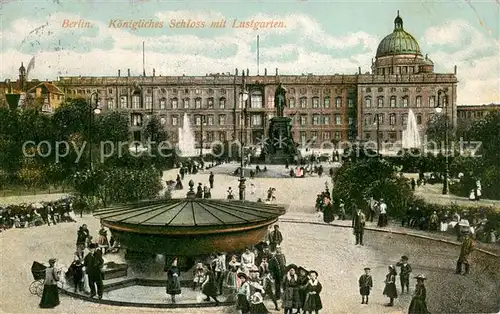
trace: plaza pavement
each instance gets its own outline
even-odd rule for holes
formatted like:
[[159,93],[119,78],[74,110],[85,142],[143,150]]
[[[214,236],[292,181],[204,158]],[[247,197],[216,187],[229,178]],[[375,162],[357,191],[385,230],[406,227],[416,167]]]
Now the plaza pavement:
[[[256,195],[246,195],[249,200],[266,197],[268,187],[276,187],[277,202],[288,205],[288,211],[280,223],[284,236],[283,249],[289,263],[294,263],[319,272],[323,288],[322,297],[325,308],[320,312],[325,314],[346,313],[406,313],[411,297],[405,294],[396,300],[394,308],[386,308],[387,299],[382,295],[384,277],[389,264],[397,262],[401,255],[409,255],[415,274],[422,272],[428,277],[427,286],[429,308],[432,313],[445,312],[497,312],[500,306],[496,296],[500,295],[500,275],[498,259],[474,252],[472,274],[468,277],[453,275],[454,266],[459,252],[459,246],[391,233],[366,231],[365,246],[355,246],[351,229],[323,225],[314,210],[315,195],[331,180],[326,176],[305,178],[258,178],[246,181],[255,183]],[[29,294],[28,287],[32,280],[30,266],[33,261],[44,261],[53,256],[59,257],[63,265],[69,265],[75,248],[77,227],[82,223],[87,223],[93,236],[97,236],[99,221],[89,216],[85,216],[76,223],[65,223],[54,226],[43,226],[27,229],[13,229],[0,233],[0,309],[5,313],[145,313],[235,313],[231,308],[182,309],[178,310],[116,307],[96,304],[61,296],[61,305],[53,310],[38,310],[39,298]],[[227,170],[234,170],[235,164],[216,168],[215,187],[212,191],[212,198],[225,198],[227,189],[230,185],[237,195],[238,178],[222,174]],[[368,306],[360,304],[357,281],[366,266],[371,267],[374,280],[374,289]],[[186,189],[172,193],[174,197],[184,197],[187,190],[187,183],[191,178],[196,183],[208,183],[208,171],[194,175],[187,175],[183,183]],[[177,169],[164,173],[164,180],[175,179]],[[412,279],[411,286],[413,292],[415,283]],[[309,221],[315,224],[303,224]],[[268,309],[273,308],[267,303]]]

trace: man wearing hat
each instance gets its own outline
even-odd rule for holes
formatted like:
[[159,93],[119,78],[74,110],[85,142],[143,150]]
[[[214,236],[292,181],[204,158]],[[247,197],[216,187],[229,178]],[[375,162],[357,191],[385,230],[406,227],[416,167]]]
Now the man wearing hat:
[[274,279],[275,283],[275,292],[277,299],[281,298],[281,285],[285,272],[286,259],[284,255],[281,251],[281,247],[277,247],[276,254],[272,255],[269,261],[269,268],[270,272]]
[[464,238],[462,243],[460,255],[456,266],[456,274],[462,274],[462,269],[462,264],[465,264],[465,271],[463,274],[466,275],[469,273],[470,267],[470,255],[475,248],[475,242],[471,235],[470,236],[470,232],[467,232]]
[[104,264],[104,261],[102,257],[101,251],[96,251],[97,245],[98,244],[92,243],[89,246],[90,252],[85,256],[84,263],[88,277],[91,294],[91,298],[96,295],[96,286],[97,290],[98,298],[102,300],[103,290],[103,275],[101,270]]
[[414,278],[417,279],[417,285],[416,283],[415,293],[410,304],[408,314],[425,314],[429,313],[427,308],[426,299],[426,289],[424,283],[426,279],[424,275],[420,274]]
[[370,294],[370,290],[371,290],[373,286],[373,282],[372,277],[370,274],[370,268],[366,267],[368,268],[364,268],[365,273],[359,277],[359,283],[360,293],[362,297],[362,301],[361,304],[368,304],[368,299]]
[[307,291],[306,292],[306,287],[309,281],[309,273],[306,269],[301,266],[298,269],[298,281],[299,285],[300,309],[303,309],[304,304],[306,299]]
[[280,246],[283,240],[283,236],[280,230],[278,225],[274,225],[274,229],[270,234],[269,236],[270,248],[271,251],[275,251],[277,246]]
[[356,213],[353,217],[352,223],[352,227],[354,231],[354,234],[356,238],[356,245],[361,244],[359,245],[364,245],[363,243],[363,239],[365,223],[366,219],[364,214],[359,207]]
[[411,265],[408,262],[408,257],[406,256],[402,256],[400,261],[395,265],[400,268],[400,280],[402,291],[403,294],[406,286],[406,290],[408,294],[409,292],[409,281],[410,275],[412,271]]

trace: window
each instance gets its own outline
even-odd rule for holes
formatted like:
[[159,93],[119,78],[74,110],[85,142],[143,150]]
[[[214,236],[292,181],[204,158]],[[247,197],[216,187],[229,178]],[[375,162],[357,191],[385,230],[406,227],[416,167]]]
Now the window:
[[402,104],[404,108],[408,107],[408,96],[404,96],[402,99]]
[[307,123],[307,116],[305,115],[301,115],[300,118],[300,125],[305,126]]
[[430,96],[429,99],[429,107],[435,107],[435,96]]
[[160,119],[160,123],[161,125],[165,125],[166,123],[166,118],[165,117],[161,117]]
[[190,105],[190,100],[189,98],[185,98],[183,101],[183,105],[184,109],[189,109]]
[[225,125],[226,116],[224,115],[220,115],[219,118],[219,125]]
[[372,125],[372,115],[370,114],[365,114],[364,119],[364,124],[365,126],[369,126]]
[[383,88],[381,87],[379,87],[378,90],[378,92],[383,92]]
[[195,119],[195,125],[200,126],[202,122],[202,116],[196,116]]
[[164,94],[166,93],[166,89],[165,88],[161,88],[160,91],[163,95]]
[[113,89],[112,88],[108,88],[108,93],[111,94],[113,93]]
[[208,98],[207,101],[207,108],[209,109],[213,109],[214,107],[214,99],[212,98]]
[[396,124],[396,115],[394,114],[390,114],[389,117],[389,123],[391,126]]
[[251,120],[252,126],[261,126],[262,124],[262,115],[258,114],[253,114]]
[[340,140],[341,138],[341,132],[337,132],[339,131],[335,132],[335,136],[334,134],[335,140]]
[[202,102],[201,98],[196,98],[195,101],[195,108],[197,109],[201,109]]
[[300,107],[303,108],[307,108],[307,98],[305,97],[301,97],[300,100]]
[[132,125],[135,126],[142,126],[142,115],[140,114],[132,114]]
[[366,97],[365,100],[365,104],[367,108],[370,108],[371,106],[371,97]]
[[417,96],[416,99],[416,107],[421,107],[422,99],[422,97],[421,96]]
[[132,99],[132,108],[135,109],[139,109],[140,107],[140,96],[133,96]]
[[311,138],[312,140],[316,140],[318,137],[318,132],[316,131],[312,131],[311,134]]
[[301,94],[306,94],[307,90],[306,88],[301,88],[300,91]]
[[320,116],[315,114],[312,118],[313,118],[312,123],[314,125],[319,125],[320,123]]
[[342,125],[342,119],[341,115],[337,114],[335,116],[335,124],[338,125]]
[[342,104],[342,98],[340,97],[336,97],[335,102],[335,107],[337,108],[341,108]]
[[214,140],[214,132],[212,131],[208,131],[207,134],[207,141],[209,142],[213,142]]
[[225,95],[226,94],[226,90],[224,89],[220,89],[220,94]]
[[348,107],[351,108],[354,106],[354,99],[350,98],[348,98]]
[[226,101],[227,100],[223,97],[222,96],[219,100],[219,108],[221,109],[225,109]]
[[420,125],[422,124],[422,116],[421,114],[417,114],[416,117],[417,124]]
[[166,109],[166,100],[165,98],[161,98],[159,102],[159,105],[160,109]]
[[226,139],[226,132],[222,131],[218,132],[219,137],[219,141],[224,142]]
[[201,94],[201,89],[196,89],[195,92],[197,94]]
[[396,106],[396,98],[395,96],[391,96],[390,101],[390,106],[391,108],[395,108]]
[[189,94],[189,89],[184,89],[184,94]]
[[325,115],[322,117],[323,122],[322,120],[323,124],[328,125],[329,123],[329,116]]
[[327,95],[324,99],[324,103],[323,107],[326,108],[330,108],[330,97],[328,96]]
[[152,97],[151,95],[147,95],[145,98],[145,108],[147,109],[151,109],[152,107]]
[[377,114],[377,117],[379,125],[383,125],[384,123],[384,114]]
[[419,87],[417,87],[416,90],[416,92],[421,92],[421,88]]
[[127,96],[120,96],[120,107],[123,108],[127,108],[128,104],[127,103]]
[[348,120],[348,125],[350,125],[354,124],[354,118],[353,117],[349,117]]
[[173,90],[172,88],[172,93],[174,94],[178,94],[178,89],[174,88]]
[[214,125],[214,117],[212,116],[208,116],[208,125],[210,126]]
[[313,88],[312,91],[312,93],[316,95],[319,94],[319,89],[315,88]]
[[171,101],[171,105],[172,109],[177,109],[178,107],[178,100],[177,98],[173,98]]
[[312,104],[313,108],[318,108],[319,106],[319,98],[317,97],[313,97],[312,100]]
[[[250,106],[252,108],[262,108],[263,104],[262,93],[259,91],[254,91],[251,93]],[[274,96],[272,102],[274,108]],[[269,99],[268,100],[269,102]]]
[[330,140],[330,134],[331,136],[330,132],[326,131],[324,132],[323,133],[323,140],[326,141]]
[[178,125],[178,117],[176,116],[172,116],[172,126],[174,126]]
[[210,88],[209,90],[208,88],[208,93],[209,95],[213,95],[214,94],[214,90]]
[[107,108],[110,109],[114,109],[114,100],[112,99],[108,99],[107,102]]
[[369,93],[371,93],[371,88],[367,87],[369,88],[366,88],[366,92]]
[[301,143],[305,143],[306,141],[306,133],[305,131],[301,131],[300,134],[300,141]]
[[404,89],[403,87],[403,92],[408,92],[409,90],[406,86]]
[[290,98],[289,101],[289,108],[295,108],[295,98]]
[[395,89],[394,87],[390,89],[391,94],[392,93],[395,93],[396,91],[396,87]]
[[377,105],[379,108],[384,107],[384,100],[383,96],[381,96],[377,98]]
[[268,98],[267,103],[267,107],[270,108],[274,108],[274,97],[273,95],[269,95]]
[[403,114],[402,117],[402,125],[405,126],[407,125],[408,119],[408,114]]

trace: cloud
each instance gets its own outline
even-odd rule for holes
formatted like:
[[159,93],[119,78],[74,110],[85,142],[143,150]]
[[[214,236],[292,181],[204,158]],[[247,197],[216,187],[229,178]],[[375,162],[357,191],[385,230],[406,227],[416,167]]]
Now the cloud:
[[[251,29],[231,29],[203,30],[205,36],[190,30],[176,31],[166,27],[154,37],[151,31],[145,36],[139,31],[109,27],[109,21],[92,20],[92,29],[61,29],[61,20],[66,19],[79,20],[81,16],[59,13],[50,16],[47,21],[18,19],[0,33],[0,37],[5,44],[0,56],[3,61],[0,66],[2,78],[15,77],[21,61],[27,63],[31,57],[22,46],[35,35],[41,40],[59,38],[72,41],[72,45],[60,50],[48,49],[37,53],[36,67],[31,73],[31,78],[54,79],[58,76],[103,76],[116,75],[119,68],[124,76],[129,68],[133,75],[142,75],[142,41],[146,46],[146,72],[150,76],[154,67],[157,75],[203,75],[207,73],[234,72],[234,68],[243,69],[250,68],[251,74],[256,74],[256,34],[261,36],[261,74],[266,67],[269,73],[274,73],[274,68],[279,68],[281,74],[300,74],[304,73],[327,74],[354,74],[360,65],[363,72],[369,71],[380,37],[361,31],[334,36],[325,31],[317,21],[308,15],[300,14],[277,15],[261,14],[239,19],[239,21],[263,21],[276,20],[285,22],[286,28],[272,28],[255,31]],[[434,61],[437,72],[452,72],[454,63],[458,65],[459,86],[458,103],[480,103],[500,100],[498,93],[500,68],[498,58],[498,40],[488,37],[465,21],[452,21],[426,29],[420,43]],[[220,13],[209,11],[167,11],[156,13],[154,18],[165,23],[173,19],[213,21],[226,18]],[[44,25],[42,35],[29,33]]]
[[435,64],[436,71],[445,71],[449,72],[453,65],[457,65],[457,73],[459,84],[457,91],[458,103],[469,104],[473,104],[495,102],[500,102],[500,57],[500,44],[499,40],[484,33],[470,24],[469,22],[461,20],[444,21],[442,25],[428,28],[425,32],[423,40],[429,48],[428,52]]

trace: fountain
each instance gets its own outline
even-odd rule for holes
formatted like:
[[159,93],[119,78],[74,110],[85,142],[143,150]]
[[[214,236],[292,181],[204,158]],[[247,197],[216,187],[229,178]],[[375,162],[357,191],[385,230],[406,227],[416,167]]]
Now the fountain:
[[184,113],[183,120],[183,125],[179,128],[178,139],[177,151],[179,156],[184,157],[192,157],[197,156],[197,152],[195,146],[195,140],[188,116]]
[[402,137],[402,145],[403,149],[421,148],[421,142],[419,132],[415,115],[411,109],[409,109],[406,130],[403,130]]

